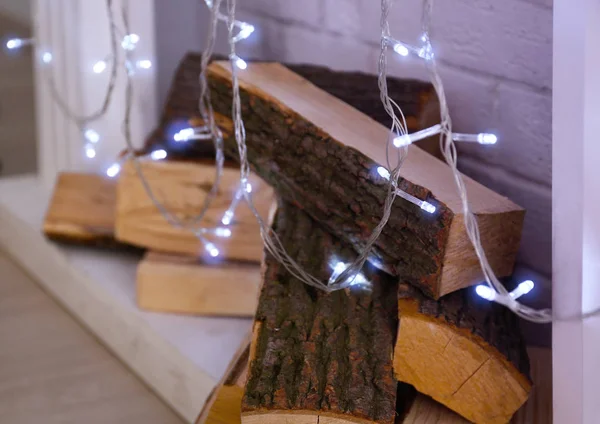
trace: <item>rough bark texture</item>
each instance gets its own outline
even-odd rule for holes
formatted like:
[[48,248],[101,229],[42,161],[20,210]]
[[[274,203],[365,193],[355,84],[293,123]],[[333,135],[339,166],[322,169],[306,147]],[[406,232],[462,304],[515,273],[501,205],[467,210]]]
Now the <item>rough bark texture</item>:
[[[174,77],[161,118],[159,126],[146,141],[147,149],[163,146],[169,153],[169,157],[192,159],[198,157],[213,157],[214,153],[212,142],[185,144],[171,142],[173,136],[178,130],[188,126],[188,120],[198,116],[198,102],[200,91],[198,77],[201,67],[201,55],[197,53],[188,53],[181,61]],[[320,88],[354,107],[384,125],[389,126],[391,122],[380,101],[376,76],[357,72],[347,72],[333,71],[327,68],[310,65],[288,65],[289,68]],[[431,84],[416,80],[388,78],[388,91],[405,113],[409,132],[416,131],[424,127],[429,115],[436,115],[438,105],[434,90]]]
[[[388,183],[374,171],[375,163],[359,151],[348,147],[332,138],[303,117],[269,99],[241,89],[241,99],[246,129],[249,161],[254,171],[275,188],[277,193],[288,201],[304,210],[333,234],[351,243],[357,251],[362,249],[366,240],[380,220]],[[430,190],[401,179],[398,187],[414,196],[437,204],[436,214],[428,214],[409,202],[394,202],[390,218],[372,251],[373,257],[386,266],[387,271],[420,288],[429,295],[437,297],[445,247],[454,213],[432,196]],[[226,116],[231,107],[231,89],[229,79],[208,73],[214,111]],[[233,137],[225,137],[226,149],[233,157],[238,149]]]
[[[396,382],[393,376],[391,358],[396,328],[395,279],[370,267],[364,270],[365,276],[372,284],[372,291],[357,288],[328,294],[301,283],[271,256],[266,256],[264,283],[257,312],[249,375],[242,406],[243,414],[302,412],[360,419],[366,422],[393,423],[396,409]],[[280,237],[289,253],[309,272],[325,281],[331,273],[331,261],[347,261],[354,256],[352,251],[318,225],[304,212],[288,204],[282,204],[275,219],[274,230]]]

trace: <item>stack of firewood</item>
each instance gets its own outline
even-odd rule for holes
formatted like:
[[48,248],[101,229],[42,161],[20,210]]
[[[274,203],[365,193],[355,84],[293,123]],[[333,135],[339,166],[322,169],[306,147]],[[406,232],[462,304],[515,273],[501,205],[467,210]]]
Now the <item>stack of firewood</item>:
[[[300,282],[268,253],[264,255],[254,218],[246,209],[238,211],[227,245],[217,240],[225,258],[217,263],[201,255],[202,247],[191,232],[171,227],[148,198],[132,166],[125,166],[115,186],[98,179],[81,183],[77,190],[74,176],[62,175],[46,220],[46,233],[54,237],[126,243],[150,250],[137,272],[141,307],[194,313],[251,314],[255,316],[252,342],[203,411],[198,422],[227,423],[450,423],[454,422],[505,423],[526,400],[530,390],[529,363],[516,318],[509,311],[475,296],[470,286],[482,279],[481,270],[464,228],[461,203],[446,164],[412,145],[398,184],[406,192],[437,206],[432,215],[399,198],[394,203],[390,220],[372,251],[373,259],[362,271],[367,284],[328,294]],[[239,73],[250,164],[256,174],[254,199],[291,256],[310,273],[326,282],[336,264],[353,262],[381,215],[388,182],[374,170],[386,162],[387,118],[380,105],[375,77],[359,74],[337,73],[319,68],[258,63]],[[159,127],[150,138],[145,149],[165,148],[173,160],[143,163],[144,174],[161,200],[183,217],[194,216],[209,191],[214,171],[204,160],[212,153],[209,145],[172,146],[172,122],[196,120],[199,56],[189,54],[179,68]],[[467,178],[466,183],[490,263],[499,276],[512,273],[525,212],[515,204]],[[390,92],[406,114],[409,132],[422,128],[436,102],[430,86],[419,81],[390,81]],[[231,133],[231,78],[227,63],[213,62],[208,71],[213,105],[229,157],[235,161],[237,148]],[[237,174],[229,168],[213,212],[208,214],[209,225],[218,222],[237,186]],[[72,209],[60,205],[75,201],[90,221],[77,223]],[[251,264],[262,260],[262,274]],[[236,302],[207,301],[214,298]],[[276,213],[268,213],[276,203]]]

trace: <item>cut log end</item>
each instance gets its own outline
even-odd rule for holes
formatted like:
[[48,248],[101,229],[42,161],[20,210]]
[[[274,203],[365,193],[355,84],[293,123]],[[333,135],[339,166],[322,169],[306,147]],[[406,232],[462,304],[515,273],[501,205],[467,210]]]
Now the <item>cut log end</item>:
[[528,358],[521,338],[517,320],[510,312],[498,305],[485,305],[472,297],[468,291],[455,292],[437,302],[423,298],[411,287],[401,284],[398,308],[400,322],[394,354],[394,368],[396,379],[413,385],[420,392],[430,396],[473,422],[506,423],[527,399],[531,387]]

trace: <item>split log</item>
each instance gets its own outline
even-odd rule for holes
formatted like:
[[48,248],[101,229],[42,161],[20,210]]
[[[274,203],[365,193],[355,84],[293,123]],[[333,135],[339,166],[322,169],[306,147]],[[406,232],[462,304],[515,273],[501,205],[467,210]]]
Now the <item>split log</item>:
[[[200,93],[198,76],[201,69],[201,55],[197,53],[188,53],[181,61],[175,74],[163,111],[159,127],[147,141],[146,151],[160,146],[168,151],[170,157],[189,158],[197,157],[202,158],[215,156],[211,143],[194,143],[180,144],[170,142],[174,134],[191,120],[198,117],[198,100]],[[334,71],[321,66],[291,64],[287,67],[318,87],[369,116],[376,121],[386,126],[390,125],[391,121],[380,101],[377,86],[377,76],[358,72]],[[432,125],[439,120],[439,105],[433,86],[429,83],[417,80],[392,78],[388,78],[388,91],[404,112],[409,131],[414,132]],[[437,137],[420,141],[417,145],[433,154],[439,155],[439,145]]]
[[[392,351],[396,329],[396,304],[394,294],[398,287],[394,279],[369,267],[364,271],[372,286],[371,290],[338,291],[330,294],[301,283],[267,253],[264,265],[264,281],[254,325],[249,374],[242,405],[242,422],[246,424],[297,423],[335,422],[394,423],[396,407],[396,384],[392,369]],[[345,261],[354,253],[325,231],[301,210],[290,205],[282,205],[276,214],[274,229],[293,258],[314,275],[325,279],[331,274],[331,261]]]
[[155,252],[148,252],[137,268],[137,301],[140,308],[146,310],[187,314],[253,317],[256,310],[261,275],[259,266],[251,263],[229,262],[215,264],[205,263],[197,258],[177,255],[162,254]]
[[[389,136],[389,130],[358,111],[323,91],[279,64],[249,64],[247,69],[240,73],[241,100],[247,135],[248,157],[254,171],[275,188],[279,195],[301,208],[333,234],[352,244],[359,251],[380,219],[388,182],[377,174],[376,167],[386,163],[385,143]],[[398,187],[416,197],[434,204],[437,209],[433,215],[400,198],[395,201],[390,219],[373,250],[373,260],[388,272],[413,285],[435,298],[481,281],[482,273],[476,256],[465,231],[461,202],[448,166],[420,149],[410,146],[409,155],[403,166]],[[509,275],[512,271],[519,244],[525,211],[512,202],[470,179],[464,177],[472,208],[479,222],[482,242],[491,265],[499,276]],[[234,139],[230,136],[231,80],[228,62],[214,62],[208,70],[213,105],[222,122],[226,122],[226,149],[232,157],[238,152]]]
[[[160,252],[175,253],[193,256],[203,256],[208,259],[202,244],[190,230],[172,226],[161,214],[147,194],[132,164],[127,162],[120,173],[117,191],[116,238],[121,241]],[[144,175],[156,196],[166,208],[182,219],[188,220],[197,215],[212,185],[214,178],[214,166],[191,162],[175,161],[147,162],[141,164]],[[245,202],[240,202],[230,226],[232,234],[230,238],[221,238],[206,233],[205,238],[214,243],[221,251],[220,259],[261,262],[263,245],[256,219]],[[221,180],[221,188],[204,218],[203,225],[210,227],[218,225],[240,185],[238,169],[225,168]],[[266,216],[273,203],[273,190],[256,176],[251,176],[250,181],[253,188],[253,194],[258,211]]]
[[63,172],[58,175],[53,194],[46,215],[43,226],[44,233],[53,240],[96,245],[114,244],[115,207],[116,203],[116,182],[97,174]]
[[476,295],[473,290],[461,290],[436,301],[427,298],[407,284],[400,284],[398,305],[399,321],[398,335],[394,351],[394,371],[397,379],[412,385],[420,392],[429,396],[473,422],[495,424],[506,423],[527,399],[532,386],[529,376],[529,361],[525,345],[520,333],[518,318],[509,310],[500,305],[483,300]]

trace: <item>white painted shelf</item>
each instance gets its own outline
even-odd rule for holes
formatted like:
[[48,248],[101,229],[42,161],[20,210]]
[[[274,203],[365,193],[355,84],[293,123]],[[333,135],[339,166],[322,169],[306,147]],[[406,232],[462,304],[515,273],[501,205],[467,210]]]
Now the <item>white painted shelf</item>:
[[134,254],[97,249],[63,246],[47,240],[41,230],[50,193],[44,190],[34,175],[24,177],[0,179],[0,249],[6,252],[82,323],[90,330],[166,402],[188,422],[193,423],[214,386],[222,377],[234,354],[247,339],[252,324],[250,319],[194,317],[145,312],[138,309],[135,300],[135,270],[140,257]]

